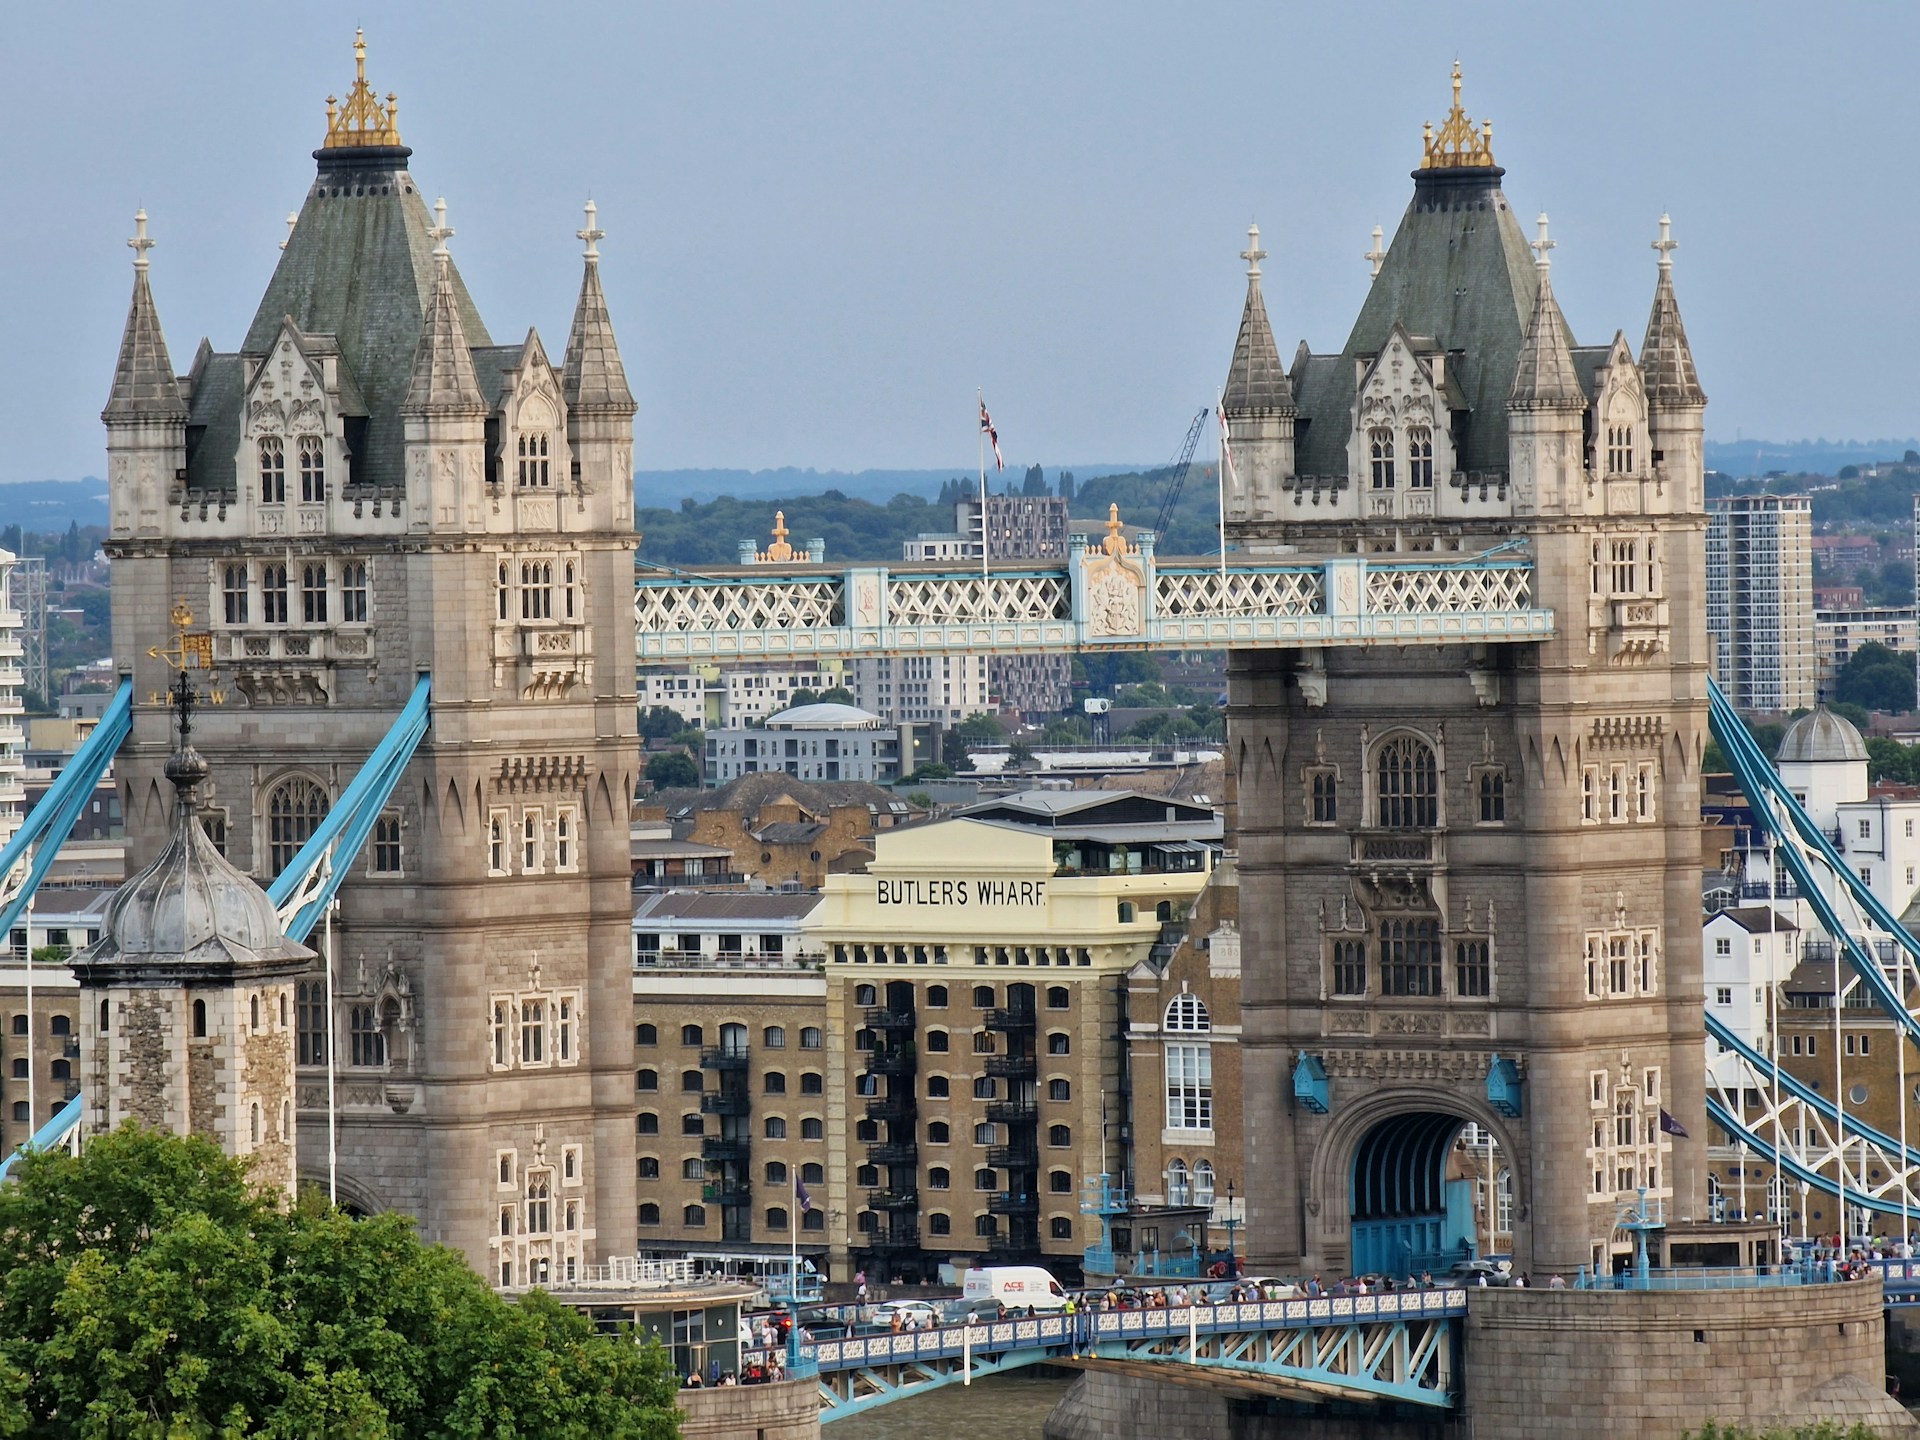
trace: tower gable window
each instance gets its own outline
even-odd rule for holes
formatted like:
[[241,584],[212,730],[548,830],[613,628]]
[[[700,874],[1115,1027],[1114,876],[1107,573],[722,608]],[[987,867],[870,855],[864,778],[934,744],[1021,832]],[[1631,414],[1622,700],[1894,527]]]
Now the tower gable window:
[[262,622],[271,625],[284,625],[288,623],[289,608],[288,601],[288,573],[285,564],[268,564],[262,568]]
[[341,572],[341,620],[348,623],[365,623],[368,617],[368,588],[366,563],[359,561],[345,563]]
[[1408,430],[1407,437],[1409,489],[1417,490],[1432,490],[1434,482],[1432,430],[1426,427],[1415,427]]
[[1434,828],[1438,823],[1437,763],[1432,749],[1416,737],[1404,735],[1387,740],[1376,754],[1378,824],[1383,828]]
[[1439,996],[1442,992],[1441,946],[1438,922],[1431,919],[1393,919],[1382,922],[1379,929],[1381,992],[1389,996]]
[[1376,427],[1368,431],[1368,440],[1370,460],[1371,488],[1375,490],[1392,490],[1395,486],[1395,452],[1393,431],[1385,427]]
[[1631,425],[1609,425],[1606,431],[1606,468],[1608,474],[1632,474],[1635,470],[1635,428]]
[[300,498],[303,503],[323,503],[326,499],[326,480],[324,440],[317,436],[305,436],[299,442],[298,458]]
[[1318,825],[1333,824],[1338,820],[1338,774],[1334,768],[1317,768],[1309,771],[1310,808],[1310,823]]
[[258,441],[258,460],[260,484],[260,497],[263,504],[284,504],[286,471],[284,443],[279,437],[269,436]]
[[1332,993],[1337,996],[1365,996],[1368,991],[1368,948],[1366,940],[1354,938],[1334,941],[1332,949]]
[[247,567],[243,564],[231,564],[223,567],[222,592],[225,622],[230,625],[243,625],[248,622],[249,610],[249,587]]
[[1477,777],[1478,812],[1480,822],[1488,824],[1504,823],[1506,816],[1506,775],[1504,769],[1497,767],[1489,767],[1479,770]]
[[551,620],[553,616],[553,564],[551,560],[525,561],[521,566],[521,619],[526,620]]
[[546,431],[531,431],[520,434],[517,441],[518,483],[521,488],[550,488],[550,437]]
[[302,608],[303,622],[309,624],[326,624],[328,619],[328,585],[327,568],[324,563],[310,563],[302,568]]

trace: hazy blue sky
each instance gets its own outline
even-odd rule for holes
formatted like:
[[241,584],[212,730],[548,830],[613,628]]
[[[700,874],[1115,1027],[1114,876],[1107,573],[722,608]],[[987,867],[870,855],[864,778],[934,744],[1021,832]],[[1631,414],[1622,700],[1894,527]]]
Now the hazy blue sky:
[[1443,118],[1457,52],[1471,115],[1489,116],[1515,210],[1553,215],[1556,290],[1580,340],[1640,339],[1652,290],[1656,217],[1674,215],[1679,293],[1710,403],[1711,438],[1906,435],[1918,429],[1910,352],[1917,324],[1911,70],[1920,42],[1920,6],[1630,4],[817,4],[287,6],[147,3],[10,6],[0,214],[0,481],[100,473],[103,405],[130,284],[130,214],[144,204],[158,240],[152,279],[176,364],[185,367],[202,333],[223,350],[238,344],[311,177],[326,95],[349,87],[353,24],[366,24],[374,86],[399,92],[401,129],[424,193],[448,197],[455,255],[496,338],[537,325],[558,359],[578,281],[580,203],[591,190],[606,229],[604,279],[640,408],[637,466],[971,466],[974,387],[985,386],[1011,464],[1165,459],[1224,377],[1242,294],[1243,229],[1257,217],[1269,250],[1267,296],[1282,349],[1341,346],[1365,288],[1368,232],[1405,208],[1423,120]]

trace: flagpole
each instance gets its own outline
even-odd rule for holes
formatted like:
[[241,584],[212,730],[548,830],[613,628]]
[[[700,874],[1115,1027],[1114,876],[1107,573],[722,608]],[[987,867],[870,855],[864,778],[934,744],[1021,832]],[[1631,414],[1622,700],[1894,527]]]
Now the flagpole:
[[1217,505],[1221,591],[1221,603],[1224,608],[1227,603],[1227,573],[1224,504],[1224,491],[1226,468],[1231,462],[1228,422],[1224,406],[1224,391],[1217,393],[1217,412],[1219,419],[1219,454],[1217,466]]
[[980,415],[978,430],[979,474],[979,522],[982,548],[981,559],[983,580],[988,578],[988,543],[987,498],[984,467],[984,453],[986,444],[987,426],[983,390],[977,390]]

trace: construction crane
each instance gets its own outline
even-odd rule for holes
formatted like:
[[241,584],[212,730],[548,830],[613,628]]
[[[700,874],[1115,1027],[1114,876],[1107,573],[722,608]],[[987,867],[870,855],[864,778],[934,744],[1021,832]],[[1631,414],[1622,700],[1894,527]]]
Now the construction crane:
[[1194,416],[1177,457],[1169,468],[1166,488],[1154,529],[1156,536],[1164,542],[1174,511],[1180,499],[1199,439],[1213,413],[1210,408],[1202,408]]

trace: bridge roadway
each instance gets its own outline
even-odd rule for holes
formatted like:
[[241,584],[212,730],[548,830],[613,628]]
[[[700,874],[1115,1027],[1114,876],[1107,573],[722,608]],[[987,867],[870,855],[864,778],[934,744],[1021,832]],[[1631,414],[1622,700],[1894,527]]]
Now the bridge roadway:
[[792,1374],[817,1376],[824,1423],[932,1389],[1039,1363],[1139,1371],[1148,1366],[1171,1381],[1251,1389],[1282,1398],[1412,1404],[1442,1410],[1455,1404],[1459,1323],[1467,1313],[1468,1295],[1459,1288],[1368,1295],[1052,1315],[798,1344]]
[[1513,542],[1473,555],[1350,555],[1264,559],[1252,557],[1158,559],[1149,533],[1130,546],[1116,532],[1099,545],[1073,544],[1065,562],[1002,562],[985,575],[944,564],[851,567],[840,571],[786,560],[693,572],[640,568],[635,581],[636,655],[641,664],[928,655],[1070,653],[1103,649],[1299,648],[1337,645],[1494,643],[1543,640],[1554,634],[1554,613],[1533,603],[1534,562]]

